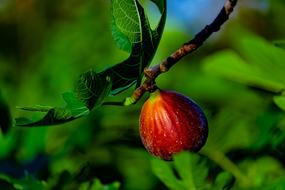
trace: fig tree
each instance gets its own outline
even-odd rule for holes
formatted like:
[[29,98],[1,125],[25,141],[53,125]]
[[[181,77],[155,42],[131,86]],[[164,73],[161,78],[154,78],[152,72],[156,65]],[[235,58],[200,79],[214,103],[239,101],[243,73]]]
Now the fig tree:
[[202,110],[194,101],[183,95],[173,91],[160,90],[158,89],[150,95],[147,101],[143,105],[140,116],[140,135],[145,148],[153,155],[165,160],[171,160],[173,155],[174,154],[184,150],[196,152],[200,150],[205,143],[208,135],[208,129],[207,120]]

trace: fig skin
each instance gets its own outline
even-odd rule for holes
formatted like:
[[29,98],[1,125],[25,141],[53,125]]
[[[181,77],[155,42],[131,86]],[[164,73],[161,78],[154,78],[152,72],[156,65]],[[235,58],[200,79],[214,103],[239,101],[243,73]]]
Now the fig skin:
[[171,160],[173,155],[174,154],[183,151],[189,151],[196,152],[200,150],[206,142],[208,134],[208,126],[206,117],[201,108],[192,100],[185,96],[174,91],[160,90],[158,89],[150,95],[149,99],[143,105],[140,116],[140,137],[146,149],[153,155],[165,160]]

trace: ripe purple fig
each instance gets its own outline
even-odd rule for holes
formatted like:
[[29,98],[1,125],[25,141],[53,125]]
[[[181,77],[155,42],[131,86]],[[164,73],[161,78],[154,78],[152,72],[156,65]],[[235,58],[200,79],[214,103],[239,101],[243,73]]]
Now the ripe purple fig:
[[202,110],[194,101],[183,95],[173,91],[156,90],[155,92],[151,93],[150,97],[143,105],[140,116],[140,135],[145,148],[153,155],[165,160],[171,160],[173,155],[174,154],[183,151],[190,151],[197,152],[202,148],[206,141],[208,134],[208,129],[207,120]]

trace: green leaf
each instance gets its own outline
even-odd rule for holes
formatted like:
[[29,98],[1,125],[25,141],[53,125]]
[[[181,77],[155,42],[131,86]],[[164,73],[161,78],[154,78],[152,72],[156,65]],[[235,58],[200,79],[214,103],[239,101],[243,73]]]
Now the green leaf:
[[87,109],[87,108],[80,100],[75,97],[74,93],[70,92],[67,92],[62,95],[66,103],[66,107],[65,108],[71,111],[72,117],[73,117],[77,118],[88,114],[89,113],[89,109]]
[[[208,173],[208,169],[205,163],[203,158],[196,154],[187,152],[182,152],[174,156],[174,168],[172,166],[168,161],[168,163],[162,160],[154,159],[152,162],[152,168],[155,174],[168,188],[173,189],[186,190],[190,189],[193,190],[197,189],[201,189],[205,187],[207,182],[206,179]],[[179,175],[179,178],[174,175],[173,169],[176,170]]]
[[[112,13],[113,17],[112,26],[112,32],[114,40],[118,43],[118,47],[130,53],[130,56],[125,60],[118,64],[96,74],[93,70],[82,75],[79,83],[76,88],[77,96],[82,100],[89,109],[93,109],[95,105],[100,105],[105,97],[110,94],[115,95],[125,90],[135,84],[139,85],[143,74],[143,69],[149,65],[155,53],[162,35],[166,18],[166,0],[159,0],[153,1],[159,8],[162,14],[159,22],[156,28],[153,31],[150,26],[144,10],[138,0],[126,0],[122,1],[116,0],[112,0]],[[108,93],[109,87],[111,83],[111,91]],[[95,99],[92,98],[92,94],[95,94]]]
[[107,184],[102,184],[99,179],[95,179],[94,181],[92,180],[91,182],[87,182],[80,185],[79,190],[118,190],[120,187],[120,183],[118,182],[114,182]]
[[[112,10],[113,14],[112,27],[112,32],[114,40],[117,42],[118,47],[130,53],[132,48],[135,44],[152,43],[154,47],[158,45],[162,34],[165,23],[166,17],[166,0],[152,0],[157,6],[162,14],[159,22],[157,26],[154,30],[151,30],[146,16],[142,6],[137,0],[122,0],[124,1],[116,0],[112,0]],[[143,38],[149,38],[147,37],[151,37],[150,41],[147,41]]]
[[152,169],[155,175],[169,188],[173,190],[183,190],[184,188],[183,184],[180,180],[176,178],[172,169],[170,163],[164,162],[166,161],[161,160],[154,158],[151,163],[152,165]]
[[205,71],[211,73],[242,83],[247,85],[256,87],[261,88],[268,91],[277,93],[283,90],[285,86],[285,82],[275,76],[274,78],[268,71],[268,69],[264,69],[257,65],[253,65],[252,62],[248,63],[245,61],[238,55],[234,51],[226,50],[213,55],[205,59],[203,67]]
[[[67,109],[61,108],[51,108],[42,119],[38,120],[37,121],[26,118],[21,118],[23,117],[17,118],[16,119],[16,126],[29,126],[27,127],[34,126],[38,126],[43,125],[41,126],[50,125],[54,125],[63,123],[69,121],[73,120],[75,118],[72,118],[71,111]],[[34,111],[36,111],[35,109]]]
[[267,190],[283,190],[285,186],[285,177],[284,175],[280,177],[277,180],[273,181],[270,183],[266,185],[263,185],[260,187],[256,189],[262,189],[260,188]]
[[25,106],[27,107],[23,106],[23,107],[18,106],[17,108],[22,110],[29,111],[45,112],[47,112],[54,107],[48,106],[36,105],[34,106]]
[[128,37],[121,32],[115,24],[114,18],[113,17],[112,24],[112,34],[113,38],[117,44],[118,47],[123,50],[130,53],[132,49],[132,47],[130,46],[132,46],[130,41],[129,41]]
[[182,180],[184,184],[184,186],[189,188],[190,189],[196,189],[196,187],[193,180],[192,163],[191,164],[192,159],[191,155],[186,152],[183,152],[175,156],[174,161],[175,168],[177,169],[178,173]]
[[[194,153],[186,152],[182,152],[174,156],[174,162],[168,162],[161,160],[157,159],[153,159],[151,163],[152,165],[152,169],[154,173],[169,189],[176,190],[187,190],[192,189],[190,190],[209,189],[228,189],[232,187],[234,178],[230,173],[226,172],[222,172],[216,176],[210,184],[210,180],[208,178],[208,167],[206,164],[206,158]],[[178,174],[178,176],[174,174]]]
[[132,0],[112,0],[112,13],[113,19],[112,24],[112,34],[114,39],[117,43],[118,47],[130,53],[131,53],[132,45],[135,44],[142,42],[140,34],[141,32],[140,16],[138,12],[138,1]]
[[273,99],[275,104],[280,108],[285,111],[285,95],[281,95],[283,96],[274,96]]
[[266,189],[268,188],[264,188],[268,184],[272,185],[274,180],[275,181],[278,177],[279,176],[284,176],[284,171],[281,163],[272,157],[268,156],[263,156],[265,157],[258,157],[257,159],[253,160],[247,160],[241,163],[240,166],[242,170],[246,172],[246,177],[247,175],[249,179],[252,186],[258,187],[260,187],[255,189]]
[[212,188],[210,189],[221,190],[221,189],[226,190],[231,189],[231,188],[233,185],[233,181],[234,179],[232,175],[228,172],[223,172],[219,174],[216,179]]
[[[240,56],[235,52],[228,50],[219,52],[219,53],[210,56],[204,60],[204,70],[209,73],[213,73],[220,76],[227,78],[231,80],[239,82],[249,86],[257,87],[270,92],[277,93],[281,93],[285,88],[285,64],[283,60],[285,59],[285,52],[283,49],[279,48],[259,37],[251,35],[246,35],[241,37],[241,39],[237,45],[240,47]],[[275,104],[283,110],[285,110],[285,99],[284,94],[280,96],[274,96],[273,99]]]
[[[174,162],[176,169],[178,172],[183,182],[186,189],[191,189],[193,188],[200,189],[204,187],[206,183],[206,178],[208,173],[208,169],[205,162],[205,159],[199,155],[194,153],[185,152],[181,152],[174,157]],[[192,178],[190,182],[189,180]]]
[[105,97],[108,96],[111,90],[111,85],[110,78],[107,76],[102,74],[98,74],[92,70],[82,74],[76,86],[75,91],[76,95],[90,110],[97,106],[101,105]]
[[88,114],[89,110],[80,100],[75,97],[74,93],[70,92],[63,94],[63,98],[66,102],[66,106],[62,108],[58,107],[40,106],[25,107],[21,107],[19,108],[27,111],[46,112],[46,113],[43,117],[43,118],[36,121],[26,118],[16,118],[16,125],[19,126],[25,126],[29,127],[34,126],[39,126],[54,125],[64,123],[75,119]]
[[120,93],[136,83],[140,85],[143,74],[143,69],[149,65],[155,53],[162,35],[166,17],[166,0],[159,0],[153,1],[159,8],[162,14],[159,22],[156,28],[153,31],[150,26],[146,15],[143,8],[138,0],[112,0],[112,12],[113,16],[112,29],[114,38],[120,48],[130,52],[130,56],[124,61],[107,69],[97,73],[95,71],[91,70],[81,75],[78,82],[75,87],[74,95],[69,93],[62,95],[67,104],[64,108],[40,106],[24,107],[20,108],[27,111],[46,112],[46,115],[41,119],[36,121],[26,118],[16,118],[16,125],[21,126],[27,126],[50,125],[59,124],[73,120],[87,114],[91,110],[101,105],[106,97],[111,94],[114,95]]
[[141,81],[143,74],[143,69],[149,65],[155,53],[162,35],[166,17],[166,0],[153,1],[159,8],[162,14],[159,22],[156,28],[153,31],[151,28],[144,10],[139,1],[135,0],[126,0],[122,1],[118,0],[112,0],[113,20],[113,35],[119,47],[129,52],[129,45],[131,45],[131,53],[128,59],[102,72],[103,73],[111,78],[112,84],[112,94],[114,95],[119,93],[125,90],[131,86],[136,83],[139,85]]

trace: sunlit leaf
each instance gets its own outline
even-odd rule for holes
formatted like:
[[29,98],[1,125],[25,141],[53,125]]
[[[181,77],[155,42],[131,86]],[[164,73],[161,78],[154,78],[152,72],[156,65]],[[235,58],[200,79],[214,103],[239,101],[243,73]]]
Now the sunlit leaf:
[[271,92],[280,92],[285,86],[285,82],[275,77],[271,77],[268,72],[268,70],[263,70],[262,68],[252,64],[248,63],[233,51],[223,51],[208,57],[204,61],[204,66],[205,71],[221,76],[225,77],[232,80],[237,81],[244,84],[260,88],[267,90]]
[[236,53],[232,51],[223,51],[213,55],[207,58],[204,62],[204,67],[207,72],[216,74],[247,85],[257,87],[268,91],[277,93],[282,91],[285,86],[285,77],[284,73],[285,65],[283,60],[285,59],[285,51],[273,45],[261,38],[251,35],[246,35],[241,37],[238,45],[241,51],[241,56]]
[[277,47],[273,45],[273,44],[258,36],[252,35],[245,35],[241,39],[238,45],[241,52],[241,56],[243,57],[247,64],[251,65],[253,67],[261,73],[262,73],[262,75],[268,79],[271,78],[272,81],[280,82],[284,84],[285,77],[284,72],[285,68],[285,64],[283,60],[285,59],[285,50]]
[[[284,76],[285,65],[284,61],[285,57],[285,52],[283,49],[276,47],[272,44],[259,37],[251,35],[245,35],[240,39],[238,46],[240,46],[241,56],[232,51],[223,51],[213,55],[209,57],[204,60],[204,67],[205,71],[242,83],[246,85],[255,87],[263,89],[270,92],[277,93],[281,93],[285,88],[285,74]],[[273,99],[276,105],[285,111],[285,100],[284,96],[275,96]]]

